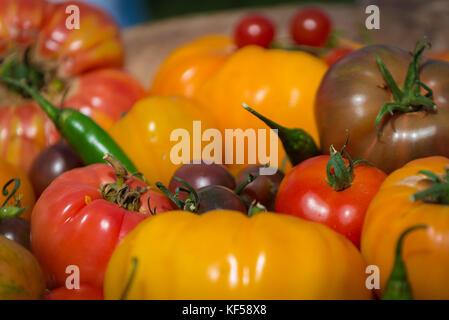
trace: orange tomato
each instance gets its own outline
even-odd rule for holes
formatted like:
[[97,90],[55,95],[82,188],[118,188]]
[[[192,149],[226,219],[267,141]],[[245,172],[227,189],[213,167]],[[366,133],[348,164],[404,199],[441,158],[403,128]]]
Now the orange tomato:
[[218,35],[210,35],[201,37],[178,48],[165,60],[158,70],[153,80],[150,95],[178,95],[188,97],[192,97],[200,86],[225,63],[235,49],[235,46],[229,37]]
[[[22,202],[21,200],[22,207],[27,207],[27,210],[20,216],[28,220],[29,220],[35,201],[35,197],[33,189],[31,184],[26,174],[20,169],[10,164],[6,161],[0,157],[0,190],[10,180],[14,178],[19,178],[21,183],[16,195],[22,194]],[[15,201],[14,197],[8,201],[8,205],[14,205]],[[13,185],[9,185],[8,192],[13,188]],[[2,199],[0,205],[4,200]]]
[[449,51],[444,51],[446,52],[442,52],[436,53],[432,55],[431,56],[432,59],[435,59],[447,61],[449,62]]
[[380,286],[379,294],[383,291],[391,273],[394,260],[396,245],[399,237],[407,228],[417,225],[428,225],[427,230],[416,231],[408,235],[404,242],[402,256],[405,263],[414,299],[449,299],[449,206],[440,204],[425,202],[421,200],[412,201],[410,197],[417,192],[428,188],[431,184],[430,180],[424,175],[417,172],[424,170],[432,171],[436,174],[445,174],[445,170],[449,165],[449,159],[442,157],[429,157],[412,161],[389,175],[382,185],[368,208],[362,232],[361,251],[368,265],[377,265],[380,270]]

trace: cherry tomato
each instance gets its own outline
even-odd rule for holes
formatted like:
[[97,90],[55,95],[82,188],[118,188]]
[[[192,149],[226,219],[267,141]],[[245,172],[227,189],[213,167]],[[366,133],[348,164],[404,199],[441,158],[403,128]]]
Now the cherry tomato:
[[60,287],[51,291],[45,295],[45,300],[104,300],[103,293],[103,289],[95,287],[90,285],[84,284],[80,284],[79,289],[69,289],[65,287]]
[[320,46],[324,46],[328,38],[331,28],[331,21],[328,15],[320,9],[314,8],[306,8],[297,12],[293,17],[290,24],[290,34],[293,40],[299,45]]
[[30,248],[30,223],[29,221],[19,217],[10,217],[12,218],[0,219],[0,234],[7,238],[20,244],[24,247],[29,250]]
[[198,213],[202,213],[215,210],[231,210],[238,211],[242,212],[246,214],[247,210],[246,206],[237,194],[232,190],[223,186],[212,185],[201,188],[198,191],[198,195],[200,199],[200,203]]
[[[226,168],[215,163],[209,164],[202,162],[198,164],[191,163],[183,165],[179,168],[177,170],[173,176],[183,180],[196,189],[212,185],[220,185],[231,189],[235,189],[235,182],[234,178]],[[183,187],[182,183],[173,178],[170,181],[169,188],[170,192],[175,193],[175,190],[179,187]],[[180,192],[178,197],[182,200],[184,200],[188,197],[186,193]]]
[[[255,180],[248,184],[241,192],[241,196],[246,197],[250,203],[255,200],[260,203],[264,206],[269,210],[273,210],[276,194],[279,188],[281,182],[284,176],[282,172],[278,171],[273,175],[262,175],[258,176]],[[236,181],[238,186],[245,182],[248,178],[248,173],[253,175],[257,174],[262,166],[258,165],[250,166],[244,169],[239,175]]]
[[324,58],[325,58],[326,63],[330,66],[335,63],[343,57],[352,52],[354,50],[352,49],[344,46],[340,46],[340,47],[333,48],[332,50],[328,52]]
[[54,179],[64,172],[82,166],[83,164],[81,160],[75,152],[66,144],[62,143],[58,143],[43,150],[36,158],[33,162],[29,175],[34,190],[37,197],[39,197],[42,193]]
[[[360,242],[360,237],[366,211],[370,202],[377,192],[381,184],[386,177],[385,173],[374,167],[362,164],[355,164],[352,174],[353,179],[346,188],[336,191],[327,181],[331,180],[327,173],[327,165],[332,156],[324,155],[311,158],[301,163],[292,169],[282,181],[276,198],[275,211],[293,215],[304,219],[322,223],[344,235],[359,248]],[[336,169],[330,171],[335,173]]]
[[266,48],[270,45],[275,35],[275,27],[273,23],[270,19],[263,15],[259,14],[250,14],[241,19],[239,23],[237,24],[234,35],[236,44],[239,48],[249,45],[257,45]]

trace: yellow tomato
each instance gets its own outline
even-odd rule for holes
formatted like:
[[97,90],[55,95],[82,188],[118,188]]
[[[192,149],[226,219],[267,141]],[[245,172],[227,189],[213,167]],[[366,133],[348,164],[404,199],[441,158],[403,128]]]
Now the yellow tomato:
[[[268,129],[266,125],[241,107],[243,102],[272,120],[284,126],[305,129],[318,143],[318,136],[314,113],[314,104],[315,94],[323,76],[327,69],[326,64],[320,59],[304,52],[266,49],[256,46],[247,46],[237,51],[223,66],[220,70],[207,80],[195,96],[205,110],[216,118],[223,133],[225,129]],[[285,155],[281,144],[279,141],[278,164],[280,164]]]
[[217,71],[225,62],[235,49],[233,42],[229,37],[218,35],[210,35],[201,37],[178,48],[165,60],[158,70],[153,80],[150,95],[178,95],[188,97],[192,97],[196,91],[204,82],[209,77]]
[[[14,178],[20,179],[20,187],[15,195],[22,195],[22,199],[21,201],[22,207],[27,207],[27,209],[21,216],[21,217],[29,220],[35,201],[35,197],[33,189],[31,183],[28,178],[26,174],[20,169],[10,164],[4,160],[0,158],[0,190],[10,180]],[[15,196],[9,200],[8,205],[15,205]],[[14,182],[7,188],[9,193],[14,187]],[[0,206],[4,201],[2,198],[0,204]]]
[[[150,183],[161,182],[167,185],[176,168],[182,164],[175,163],[171,156],[172,148],[182,142],[180,138],[171,142],[170,138],[174,130],[185,129],[190,137],[188,146],[190,156],[186,162],[199,157],[194,157],[193,142],[190,141],[198,137],[193,132],[193,121],[201,121],[201,131],[214,127],[214,122],[208,115],[203,113],[194,102],[186,98],[178,97],[152,97],[139,100],[127,114],[110,128],[109,132],[137,167]],[[207,143],[201,143],[202,146]],[[201,132],[199,137],[201,139]]]
[[445,170],[449,165],[449,159],[442,157],[430,157],[412,161],[403,167],[393,172],[384,182],[368,208],[362,233],[361,250],[367,264],[379,266],[380,272],[380,295],[383,290],[392,270],[396,245],[399,237],[408,228],[417,225],[427,225],[429,229],[411,232],[404,241],[402,257],[404,259],[414,299],[449,299],[449,207],[445,205],[425,202],[421,200],[412,201],[410,197],[414,194],[431,186],[430,181],[425,175],[417,173],[422,170],[432,171],[436,174],[445,174]]
[[[179,211],[163,213],[141,223],[126,237],[113,254],[106,271],[104,291],[106,299],[118,299],[124,294],[126,299],[369,299],[372,292],[365,287],[365,265],[359,252],[347,239],[323,225],[299,219],[291,216],[268,213],[261,213],[249,218],[240,212],[217,210],[200,215]],[[126,283],[130,283],[129,291],[125,292]]]

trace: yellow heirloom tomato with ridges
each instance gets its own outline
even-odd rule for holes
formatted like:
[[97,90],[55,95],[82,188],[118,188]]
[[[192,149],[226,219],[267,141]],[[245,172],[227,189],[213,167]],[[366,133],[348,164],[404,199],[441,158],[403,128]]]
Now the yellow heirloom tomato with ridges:
[[126,237],[113,254],[106,271],[104,291],[106,299],[312,299],[371,299],[371,291],[365,287],[365,264],[358,250],[345,238],[323,225],[289,216],[269,213],[260,213],[250,218],[237,211],[218,210],[199,215],[183,211],[174,211],[160,214],[144,221]]
[[[368,208],[362,232],[361,250],[367,264],[379,266],[380,272],[380,285],[379,296],[383,291],[393,268],[396,244],[401,234],[407,229],[413,226],[422,225],[428,226],[427,230],[417,230],[407,236],[403,244],[402,254],[414,299],[449,299],[449,201],[447,197],[449,188],[447,168],[449,167],[449,159],[444,157],[429,157],[412,161],[392,173],[384,182]],[[413,195],[428,189],[435,187],[440,190],[441,194],[430,192],[427,197],[414,200]],[[425,173],[430,172],[436,175],[441,182],[435,184]]]
[[[242,103],[245,103],[268,118],[287,127],[292,127],[304,129],[318,142],[317,126],[315,122],[314,107],[315,95],[321,80],[327,69],[326,64],[320,59],[304,52],[270,49],[266,49],[256,46],[247,46],[234,53],[227,61],[197,92],[194,98],[198,100],[205,111],[213,115],[219,123],[219,127],[224,133],[224,129],[269,129],[265,124],[242,108]],[[279,142],[278,162],[280,163],[285,155],[281,143]]]
[[[125,116],[114,124],[108,131],[149,182],[153,184],[159,181],[167,185],[176,168],[182,164],[176,164],[170,156],[173,147],[183,142],[182,138],[171,140],[171,136],[174,130],[186,130],[190,138],[188,139],[189,145],[184,149],[190,152],[186,155],[179,151],[179,156],[184,156],[190,158],[186,161],[194,160],[193,140],[193,121],[200,121],[202,131],[215,127],[213,120],[206,114],[192,101],[186,98],[178,97],[150,97],[138,101]],[[201,142],[202,147],[210,142]],[[199,138],[201,139],[201,131]]]

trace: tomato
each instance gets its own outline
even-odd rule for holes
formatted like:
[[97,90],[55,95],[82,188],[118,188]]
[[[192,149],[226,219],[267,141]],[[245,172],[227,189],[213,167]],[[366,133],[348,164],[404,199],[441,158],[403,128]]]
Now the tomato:
[[244,46],[251,45],[257,45],[263,47],[268,48],[274,38],[275,34],[275,27],[273,23],[270,19],[263,15],[259,14],[249,14],[241,19],[237,25],[234,32],[234,37],[236,45],[240,48]]
[[316,8],[304,8],[297,12],[293,17],[290,23],[290,37],[299,45],[320,46],[324,46],[329,36],[332,26],[330,18],[323,10]]
[[64,106],[79,110],[92,118],[105,129],[111,128],[112,124],[121,118],[133,105],[137,101],[144,96],[145,92],[140,83],[126,72],[119,69],[101,69],[95,71],[89,72],[80,77],[74,82],[73,86],[76,90],[69,91],[67,98],[64,102]]
[[[25,0],[3,0],[0,4],[0,58],[8,62],[15,61],[15,65],[27,70],[29,82],[30,74],[37,75],[36,89],[42,92],[56,105],[62,105],[64,94],[68,89],[68,99],[63,105],[76,108],[89,115],[106,129],[125,112],[143,95],[144,91],[138,82],[123,71],[114,69],[123,65],[123,51],[118,26],[108,15],[96,8],[82,2],[71,1],[80,8],[80,24],[84,27],[77,29],[66,28],[67,15],[66,11],[67,3],[51,4],[44,0],[29,1]],[[0,84],[0,147],[0,156],[28,172],[31,164],[37,154],[46,147],[58,141],[59,135],[51,122],[27,95]],[[24,49],[29,47],[31,51]]]
[[[37,202],[32,213],[31,242],[33,252],[41,264],[45,274],[49,288],[55,288],[64,285],[67,277],[66,270],[67,266],[72,265],[78,266],[82,283],[101,288],[107,263],[114,249],[127,233],[149,215],[149,201],[152,211],[157,207],[157,213],[172,209],[172,204],[166,197],[153,191],[138,190],[146,186],[143,182],[135,178],[130,177],[126,178],[123,172],[115,168],[116,174],[112,168],[105,164],[98,164],[65,172],[53,181],[43,193]],[[112,192],[111,188],[125,188],[120,194]],[[127,184],[122,184],[125,178]]]
[[[414,160],[389,175],[382,185],[368,208],[362,233],[361,250],[367,263],[378,266],[380,270],[380,284],[379,297],[383,293],[394,263],[394,253],[398,239],[405,230],[415,225],[426,225],[427,229],[413,232],[408,235],[403,244],[402,254],[414,299],[449,299],[449,215],[447,203],[441,200],[437,195],[436,200],[431,197],[413,200],[414,195],[431,187],[441,188],[441,195],[447,195],[448,185],[447,168],[449,164],[449,159],[444,157],[437,156]],[[434,183],[429,177],[424,174],[423,170],[432,172],[441,179],[441,183]]]
[[[328,228],[319,224],[302,220],[291,216],[268,213],[259,213],[250,218],[236,211],[217,210],[200,215],[179,211],[168,212],[146,220],[130,233],[115,251],[109,263],[106,273],[104,291],[105,299],[120,299],[123,295],[127,299],[330,299],[370,299],[371,293],[365,286],[365,265],[359,252],[347,239]],[[130,283],[129,290],[125,290],[126,283]]]
[[194,139],[193,126],[193,121],[201,121],[201,131],[215,127],[215,122],[191,100],[179,97],[150,97],[138,101],[130,111],[121,119],[114,124],[108,131],[130,158],[147,180],[153,184],[160,181],[167,186],[173,174],[182,163],[175,163],[172,158],[173,147],[182,141],[174,141],[170,138],[175,130],[187,130],[189,137],[189,156],[182,154],[188,158],[186,162],[193,160],[193,151],[190,147],[190,139]]
[[[21,216],[21,218],[30,219],[31,212],[33,208],[35,201],[35,195],[30,181],[26,174],[21,169],[10,164],[1,158],[0,159],[0,190],[4,187],[7,182],[14,178],[18,178],[20,181],[20,186],[15,195],[21,195],[21,203],[22,207],[26,207],[27,209]],[[15,204],[15,196],[6,203],[12,206]],[[10,194],[13,187],[12,185],[7,188],[8,193]],[[0,205],[2,204],[4,200],[1,200]]]
[[334,48],[325,55],[325,59],[326,63],[330,66],[332,65],[345,56],[353,51],[353,49],[345,46],[340,46],[335,48]]
[[203,83],[220,68],[231,55],[235,49],[233,42],[229,37],[218,35],[208,35],[196,39],[178,48],[166,58],[157,71],[151,84],[150,95],[156,96],[167,95],[182,96],[191,98]]
[[433,59],[437,59],[447,61],[449,62],[449,53],[448,51],[442,52],[440,52],[432,54],[431,57]]
[[68,289],[64,286],[50,291],[49,293],[45,295],[45,300],[103,300],[103,288],[98,288],[88,285],[81,284],[79,289]]
[[39,299],[43,293],[45,288],[45,283],[42,271],[37,261],[30,252],[15,242],[0,235],[0,300],[18,300]]
[[[353,163],[343,159],[341,154],[335,151],[331,156],[319,156],[306,160],[292,169],[282,181],[277,194],[275,206],[275,212],[291,214],[304,219],[319,222],[326,225],[345,236],[358,247],[360,246],[360,236],[366,211],[372,199],[375,195],[386,176],[382,171],[376,168],[358,163]],[[327,172],[328,167],[331,172]]]
[[[364,47],[347,55],[330,68],[324,78],[317,93],[315,111],[320,138],[321,152],[327,152],[332,144],[339,149],[344,143],[344,131],[349,130],[353,138],[347,151],[355,158],[364,158],[384,171],[389,173],[413,159],[435,155],[449,156],[449,146],[446,142],[449,138],[449,93],[447,89],[449,84],[449,62],[437,60],[426,60],[421,64],[419,60],[427,43],[418,43],[412,57],[408,52],[393,47],[378,45]],[[389,70],[393,79],[387,81],[375,56]],[[433,92],[432,97],[428,96],[427,91],[419,87],[419,83],[425,83]],[[410,63],[420,63],[420,69],[409,68]],[[393,94],[392,88],[398,87],[397,94]],[[407,72],[408,85],[404,86]],[[390,115],[389,108],[393,108]]]
[[[318,137],[313,107],[316,92],[327,67],[322,60],[304,52],[272,49],[268,50],[257,46],[246,46],[235,53],[213,76],[208,79],[195,96],[205,111],[213,116],[218,122],[218,126],[224,137],[226,129],[269,129],[266,125],[250,113],[243,109],[242,103],[245,103],[268,118],[287,127],[297,127],[305,129],[316,141]],[[285,154],[279,141],[278,157],[279,166]],[[231,166],[237,171],[241,170],[243,166],[235,164]]]

